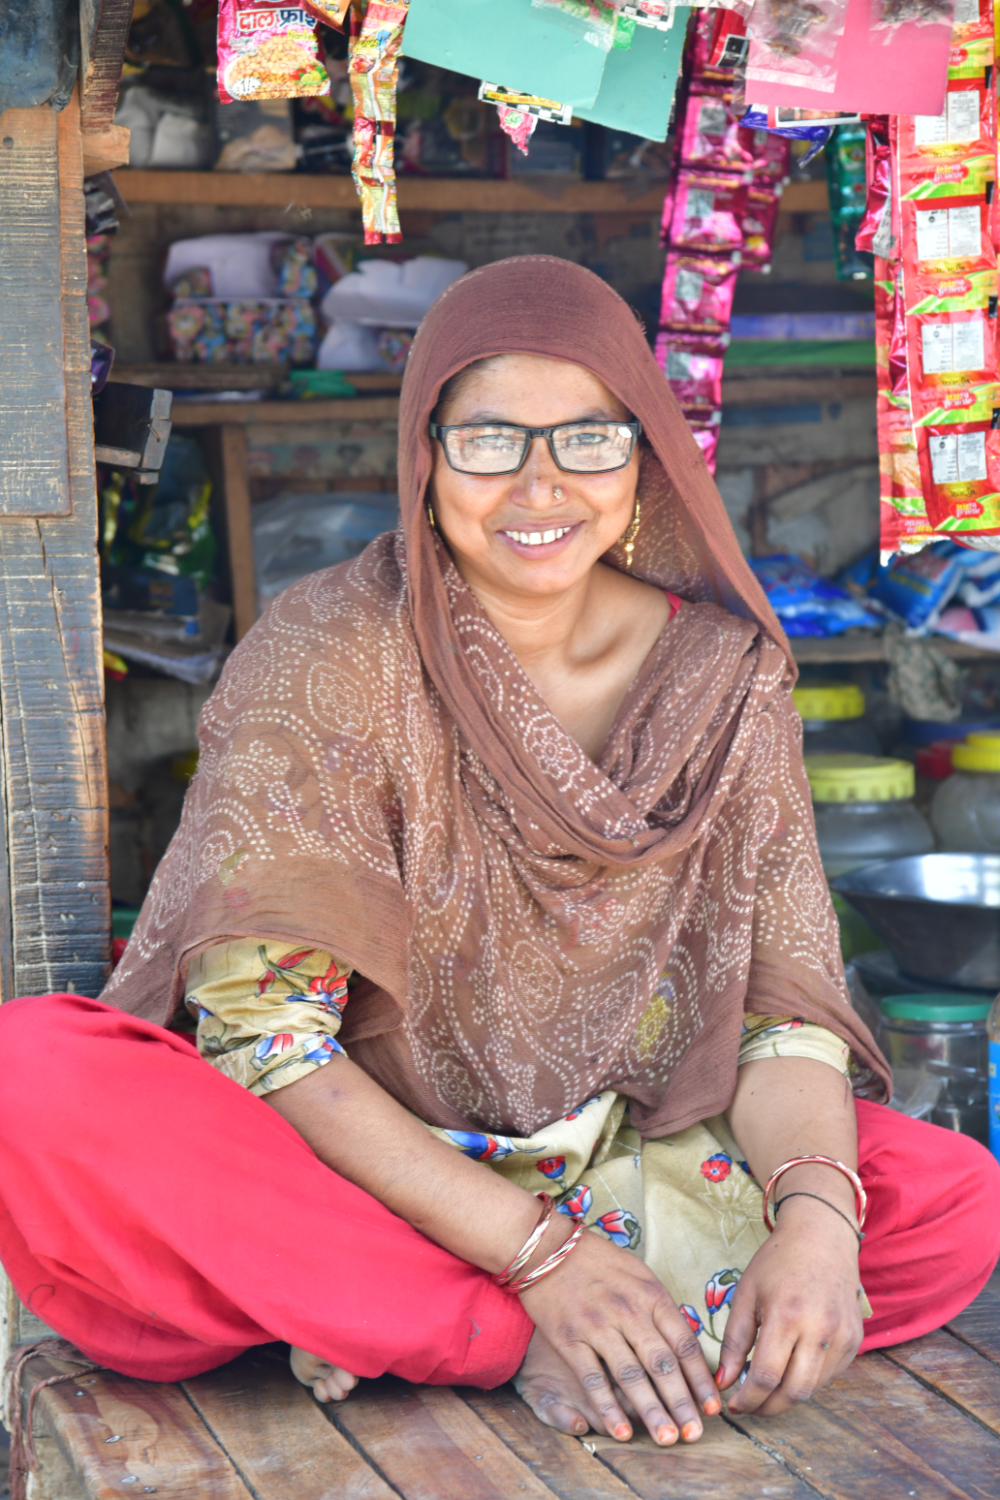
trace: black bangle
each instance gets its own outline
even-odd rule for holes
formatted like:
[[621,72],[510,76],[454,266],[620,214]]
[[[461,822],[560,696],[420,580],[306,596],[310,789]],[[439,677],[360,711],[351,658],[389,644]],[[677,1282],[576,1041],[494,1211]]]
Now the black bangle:
[[774,1203],[774,1213],[776,1221],[781,1205],[789,1199],[798,1196],[806,1196],[821,1202],[838,1214],[848,1225],[856,1236],[858,1241],[859,1249],[865,1237],[864,1233],[856,1228],[854,1224],[846,1214],[835,1205],[818,1195],[803,1191],[794,1191],[785,1195]]

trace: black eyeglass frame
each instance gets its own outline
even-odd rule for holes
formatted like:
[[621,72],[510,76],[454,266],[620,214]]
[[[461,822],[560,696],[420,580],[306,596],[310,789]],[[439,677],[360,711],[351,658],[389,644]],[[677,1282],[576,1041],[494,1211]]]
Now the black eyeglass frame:
[[[540,436],[545,438],[553,461],[561,472],[576,474],[604,474],[618,471],[630,462],[643,429],[639,419],[623,420],[607,419],[607,425],[630,428],[632,439],[628,454],[622,463],[606,469],[571,469],[561,464],[554,448],[553,435],[556,431],[568,428],[593,426],[604,418],[590,421],[565,422],[546,427],[529,427],[506,422],[467,423],[440,425],[432,421],[429,425],[429,434],[440,441],[447,463],[454,471],[478,477],[497,477],[518,472],[527,459],[532,441]],[[501,427],[522,433],[524,437],[524,446],[520,460],[511,468],[502,470],[478,471],[462,469],[452,462],[444,436],[451,431],[478,427]]]

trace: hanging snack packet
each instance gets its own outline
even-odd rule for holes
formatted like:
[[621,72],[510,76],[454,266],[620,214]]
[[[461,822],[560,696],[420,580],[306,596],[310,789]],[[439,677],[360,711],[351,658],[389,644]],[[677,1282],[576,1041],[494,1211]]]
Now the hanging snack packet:
[[300,0],[304,8],[317,20],[337,29],[343,29],[348,20],[351,7],[351,0]]
[[663,331],[658,334],[655,347],[655,356],[677,401],[693,415],[696,410],[704,421],[706,412],[720,408],[722,403],[722,382],[725,342],[723,338],[714,338],[704,335]]
[[708,414],[704,411],[682,408],[682,412],[707,464],[710,473],[715,474],[716,456],[720,431],[721,409]]
[[773,133],[788,141],[797,140],[809,141],[811,147],[797,164],[803,166],[813,159],[826,144],[832,133],[832,125],[820,125],[806,121],[800,121],[778,125],[769,123],[769,118],[777,119],[776,113],[765,106],[751,104],[739,122],[744,129]]
[[665,199],[662,224],[662,240],[674,248],[715,251],[735,251],[742,247],[742,223],[746,206],[747,185],[743,177],[719,172],[711,173],[682,168],[673,189]]
[[743,144],[750,154],[755,187],[771,186],[778,187],[787,181],[790,167],[791,143],[787,137],[764,129],[748,129],[741,124]]
[[936,531],[961,539],[966,534],[997,534],[1000,529],[1000,410],[986,422],[971,422],[943,427],[927,426],[919,428],[916,434],[921,475],[929,519]]
[[402,238],[397,211],[394,159],[398,58],[409,0],[359,0],[351,12],[348,69],[354,103],[354,157],[352,173],[361,202],[365,244],[398,243]]
[[[942,200],[905,200],[902,205],[902,256],[908,284],[907,311],[916,311],[914,289],[926,286],[928,292],[937,287],[942,277],[959,278],[995,271],[997,259],[992,237],[991,210],[984,198],[953,198]],[[986,306],[988,298],[983,301],[967,305]],[[955,291],[961,295],[963,288],[956,286]],[[995,284],[989,294],[995,293]]]
[[748,189],[746,211],[743,221],[744,240],[741,261],[743,268],[760,271],[769,271],[780,201],[780,192],[755,184]]
[[921,312],[906,318],[909,383],[914,425],[984,421],[1000,398],[996,342],[996,302],[991,309],[953,312]]
[[918,25],[943,24],[952,27],[956,0],[873,0],[870,30],[887,32],[885,41],[891,40],[891,32],[904,23],[914,22]]
[[220,0],[218,18],[218,94],[223,105],[246,100],[308,97],[329,92],[329,76],[320,59],[315,18],[300,5],[271,4],[264,0]]
[[891,154],[890,150],[888,116],[873,116],[868,119],[865,148],[865,175],[866,191],[863,215],[856,233],[855,246],[856,250],[883,256],[892,248]]
[[660,319],[661,327],[682,328],[701,331],[723,332],[728,328],[740,262],[739,254],[735,251],[729,256],[698,255],[671,249],[667,255],[663,284]]
[[910,199],[987,196],[987,184],[996,178],[996,115],[994,90],[981,78],[949,81],[941,116],[899,116],[890,118],[890,137],[896,162],[901,202]]
[[681,135],[681,162],[687,168],[717,168],[742,172],[752,166],[752,156],[744,144],[738,120],[729,107],[732,93],[707,85],[695,85],[688,96]]
[[836,85],[835,51],[844,28],[848,0],[827,0],[821,5],[809,0],[758,0],[747,23],[750,46],[747,73],[748,90],[756,82],[794,84],[830,94]]
[[749,49],[749,40],[746,34],[746,18],[732,11],[723,10],[718,12],[708,63],[709,69],[734,69],[746,61]]

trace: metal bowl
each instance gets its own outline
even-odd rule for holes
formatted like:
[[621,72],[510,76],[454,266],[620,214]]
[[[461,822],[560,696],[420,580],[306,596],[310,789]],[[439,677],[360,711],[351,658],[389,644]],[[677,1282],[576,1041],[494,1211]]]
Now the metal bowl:
[[1000,991],[1000,855],[938,853],[874,863],[835,878],[830,886],[854,906],[889,948],[903,973],[926,983]]

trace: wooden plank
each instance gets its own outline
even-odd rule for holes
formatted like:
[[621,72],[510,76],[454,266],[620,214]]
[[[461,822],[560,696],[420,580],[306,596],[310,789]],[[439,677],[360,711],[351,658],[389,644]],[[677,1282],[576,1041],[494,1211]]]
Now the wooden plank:
[[722,389],[722,402],[724,407],[751,405],[780,404],[788,402],[840,400],[856,396],[870,396],[874,399],[876,392],[876,380],[874,374],[843,374],[839,373],[816,375],[804,371],[795,377],[770,377],[755,373],[749,378],[737,376],[724,377]]
[[996,1500],[1000,1493],[1000,1440],[943,1398],[876,1353],[855,1361],[846,1375],[813,1397],[812,1401],[776,1418],[730,1417],[732,1424],[785,1464],[790,1471],[829,1500],[981,1500]]
[[328,1417],[372,1462],[389,1484],[408,1500],[542,1500],[552,1500],[553,1491],[524,1464],[452,1390],[442,1387],[410,1386],[388,1379],[377,1382],[363,1382],[344,1403],[331,1403],[323,1409]]
[[495,1435],[562,1500],[634,1500],[635,1491],[616,1477],[578,1440],[543,1424],[509,1385],[490,1391],[464,1388],[458,1394]]
[[[115,378],[127,383],[163,387],[173,391],[185,390],[270,389],[277,386],[288,377],[287,365],[197,364],[163,361],[114,366]],[[352,372],[346,377],[355,390],[367,392],[399,392],[403,376],[388,371],[384,374],[373,372]]]
[[[882,634],[878,632],[860,632],[856,635],[830,638],[795,637],[790,641],[795,659],[800,665],[882,661],[886,659]],[[941,649],[951,659],[965,661],[999,660],[998,654],[935,635],[931,639],[933,645]]]
[[394,420],[398,417],[399,401],[395,395],[292,401],[261,401],[234,403],[185,401],[174,403],[171,414],[173,424],[176,428],[223,425],[244,427],[264,423],[283,425],[307,422],[320,423],[332,420]]
[[508,1386],[491,1392],[463,1390],[461,1395],[470,1407],[562,1500],[622,1500],[634,1494],[655,1500],[738,1500],[759,1495],[775,1500],[812,1500],[813,1491],[760,1448],[722,1421],[709,1421],[699,1442],[662,1450],[644,1435],[624,1445],[591,1432],[582,1442],[543,1425]]
[[990,1361],[1000,1364],[1000,1270],[997,1270],[972,1305],[946,1324],[949,1331]]
[[45,106],[35,109],[6,111],[0,118],[0,146],[0,196],[4,210],[0,220],[0,301],[3,307],[4,330],[0,346],[0,516],[66,515],[70,510],[65,392],[60,243],[60,207],[58,115]]
[[327,1419],[313,1397],[292,1375],[286,1359],[260,1350],[221,1368],[183,1383],[182,1387],[209,1431],[258,1500],[395,1500],[394,1493]]
[[135,0],[80,0],[82,107],[82,128],[89,132],[102,132],[112,127],[126,42]]
[[[948,1400],[1000,1436],[1000,1367],[945,1330],[940,1330],[917,1340],[885,1350],[883,1357],[934,1389]],[[992,1320],[994,1332],[1000,1337],[995,1312]]]
[[774,1457],[721,1420],[707,1422],[703,1436],[694,1445],[679,1444],[665,1450],[657,1447],[648,1436],[635,1438],[624,1446],[607,1437],[592,1435],[590,1440],[601,1460],[645,1500],[730,1500],[745,1500],[749,1497],[767,1496],[769,1500],[815,1500],[815,1491]]
[[251,501],[247,463],[247,437],[245,427],[227,423],[219,432],[219,461],[223,490],[222,498],[226,525],[235,635],[238,642],[246,634],[257,618],[257,604],[251,516]]
[[[402,176],[397,183],[400,209],[444,212],[626,213],[659,215],[662,210],[665,183],[637,193],[629,184],[617,182],[551,181],[427,178]],[[357,196],[350,176],[279,173],[269,174],[123,169],[115,177],[126,201],[148,203],[358,209]],[[790,183],[784,190],[781,203],[782,212],[825,212],[829,206],[825,180]]]
[[[54,256],[60,280],[55,303],[62,327],[62,431],[66,434],[70,513],[64,516],[0,516],[0,777],[4,797],[10,919],[5,923],[0,895],[0,999],[48,990],[100,991],[107,972],[110,923],[106,882],[107,798],[91,403],[79,111],[76,97],[58,116],[41,108],[43,140],[47,121],[56,121],[59,175],[54,195],[61,229]],[[10,962],[3,964],[3,926],[12,932]],[[17,391],[3,391],[14,416]],[[36,245],[32,253],[48,255],[48,247]],[[7,433],[0,425],[0,444],[6,445]],[[48,441],[58,441],[58,424]]]
[[[248,1489],[178,1386],[133,1380],[107,1372],[88,1373],[40,1392],[36,1405],[36,1428],[55,1439],[88,1500],[121,1500],[122,1496],[155,1492],[160,1500],[248,1500]],[[37,1358],[26,1362],[21,1391],[25,1395],[35,1381],[73,1366]]]

